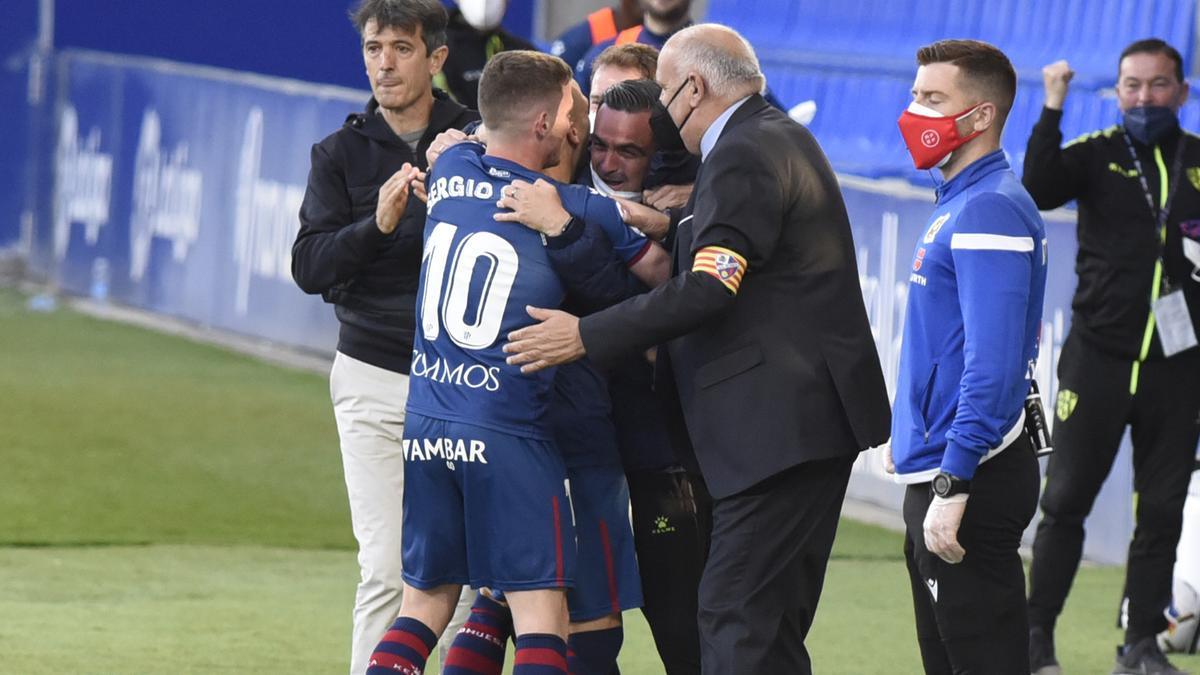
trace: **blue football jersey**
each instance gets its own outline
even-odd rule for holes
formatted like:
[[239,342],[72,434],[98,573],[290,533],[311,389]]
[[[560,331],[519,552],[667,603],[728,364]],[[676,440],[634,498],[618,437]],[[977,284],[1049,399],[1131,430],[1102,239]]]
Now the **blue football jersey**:
[[416,326],[407,410],[421,415],[477,425],[520,436],[552,441],[547,410],[551,400],[554,368],[529,375],[506,363],[502,348],[509,332],[533,323],[525,307],[559,308],[565,289],[553,270],[538,233],[519,224],[494,221],[501,189],[516,179],[532,182],[544,176],[510,161],[484,155],[482,146],[464,142],[445,151],[428,176],[428,212],[416,312]]

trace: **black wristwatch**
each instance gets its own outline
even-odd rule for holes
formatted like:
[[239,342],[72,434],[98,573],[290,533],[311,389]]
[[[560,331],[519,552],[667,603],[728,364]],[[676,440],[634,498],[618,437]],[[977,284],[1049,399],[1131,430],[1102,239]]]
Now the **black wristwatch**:
[[960,494],[969,494],[970,490],[970,480],[962,479],[945,472],[940,472],[933,478],[932,485],[932,489],[935,496],[945,498]]
[[550,248],[561,248],[577,239],[577,236],[566,236],[575,233],[579,228],[577,224],[577,218],[570,217],[558,232],[549,235],[539,232],[543,246]]

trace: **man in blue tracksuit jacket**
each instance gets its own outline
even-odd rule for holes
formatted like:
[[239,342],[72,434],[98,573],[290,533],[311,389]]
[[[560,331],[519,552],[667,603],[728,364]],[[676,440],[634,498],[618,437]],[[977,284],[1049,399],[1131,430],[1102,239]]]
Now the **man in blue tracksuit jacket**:
[[919,50],[913,102],[898,123],[918,168],[940,168],[946,181],[937,188],[937,207],[916,245],[912,262],[899,377],[894,404],[891,451],[897,481],[908,484],[904,504],[906,531],[905,555],[913,592],[919,644],[926,673],[993,673],[1003,675],[1029,674],[1023,567],[1018,552],[1021,534],[1035,512],[1039,479],[1036,457],[1024,427],[1024,406],[1037,353],[1046,274],[1045,227],[1036,207],[999,149],[1000,134],[1015,93],[1015,74],[1009,61],[996,47],[976,41],[944,40]]

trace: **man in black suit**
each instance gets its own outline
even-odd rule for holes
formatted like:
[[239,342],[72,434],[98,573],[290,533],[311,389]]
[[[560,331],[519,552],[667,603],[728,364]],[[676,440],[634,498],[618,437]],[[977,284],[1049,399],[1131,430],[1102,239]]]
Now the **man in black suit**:
[[814,615],[853,459],[860,450],[886,442],[891,418],[884,383],[861,297],[850,227],[834,174],[811,134],[761,98],[764,80],[751,46],[733,30],[715,25],[699,25],[679,32],[664,46],[657,72],[670,118],[688,149],[703,160],[693,195],[674,233],[674,276],[663,286],[581,320],[562,312],[528,308],[538,323],[510,334],[509,361],[531,371],[587,356],[599,363],[659,343],[658,385],[676,388],[703,475],[715,500],[711,549],[700,590],[700,624],[704,673],[810,673],[812,668],[803,642]]

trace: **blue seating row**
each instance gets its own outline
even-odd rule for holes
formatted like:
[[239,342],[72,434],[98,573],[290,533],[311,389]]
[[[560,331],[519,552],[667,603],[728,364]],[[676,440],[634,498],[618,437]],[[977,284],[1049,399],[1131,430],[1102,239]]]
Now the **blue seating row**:
[[1006,51],[1024,78],[1036,79],[1042,65],[1063,57],[1072,60],[1080,82],[1093,87],[1112,81],[1121,48],[1138,38],[1159,36],[1182,50],[1186,64],[1192,62],[1196,8],[1195,0],[936,0],[757,0],[710,0],[707,20],[734,26],[754,44],[763,58],[803,65],[825,65],[881,71],[905,71],[911,68],[917,47],[945,37],[976,38],[992,42]]
[[[1059,58],[1068,58],[1076,72],[1062,125],[1065,139],[1103,128],[1120,120],[1112,89],[1119,52],[1130,42],[1150,35],[1161,37],[1180,49],[1188,66],[1195,51],[1196,0],[879,0],[758,0],[710,0],[708,19],[738,28],[756,47],[773,93],[788,106],[809,99],[816,101],[819,111],[810,126],[839,172],[875,177],[895,176],[927,184],[929,175],[914,170],[896,126],[896,119],[908,103],[917,47],[948,36],[979,38],[1000,46],[1013,60],[1019,74],[1018,96],[1006,128],[1003,144],[1019,172],[1030,130],[1040,115],[1043,99],[1040,67]],[[1200,103],[1189,103],[1182,112],[1184,127],[1195,130],[1200,122]]]
[[[871,177],[900,177],[923,183],[928,182],[928,175],[914,169],[896,125],[897,118],[909,103],[912,74],[875,73],[765,61],[763,65],[772,91],[788,104],[811,99],[817,103],[817,113],[809,127],[822,145],[835,168],[840,172]],[[1066,140],[1118,123],[1119,119],[1115,96],[1111,88],[1092,89],[1080,86],[1073,89],[1067,101],[1061,127]],[[1019,173],[1029,135],[1042,112],[1043,96],[1041,82],[1019,82],[1017,97],[1007,123],[1002,143]],[[1181,112],[1181,121],[1185,129],[1200,130],[1200,91],[1194,91]]]

